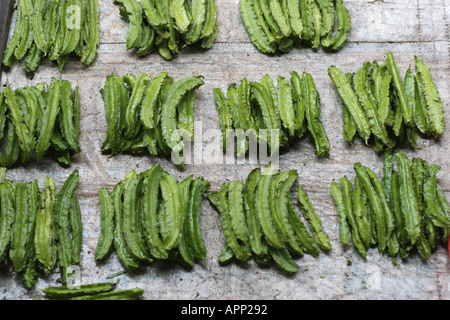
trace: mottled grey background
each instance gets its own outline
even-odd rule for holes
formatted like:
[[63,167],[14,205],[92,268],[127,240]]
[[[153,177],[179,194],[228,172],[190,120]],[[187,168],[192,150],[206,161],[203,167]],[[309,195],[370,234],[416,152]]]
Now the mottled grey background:
[[[118,8],[109,1],[101,0],[101,42],[97,59],[89,68],[74,60],[70,59],[61,77],[80,87],[82,111],[81,128],[82,152],[73,158],[73,166],[66,170],[49,160],[8,171],[8,178],[17,181],[28,181],[37,177],[42,185],[46,175],[54,177],[59,188],[74,168],[79,169],[81,178],[78,191],[83,216],[84,242],[81,260],[82,283],[104,281],[107,276],[121,271],[122,267],[114,254],[103,265],[94,262],[94,251],[100,230],[97,191],[100,187],[112,188],[131,168],[141,172],[158,162],[167,170],[179,178],[202,175],[211,181],[211,190],[217,190],[224,181],[245,178],[254,166],[204,164],[190,166],[182,173],[170,161],[153,157],[121,155],[109,159],[99,152],[106,130],[103,103],[99,92],[108,74],[114,71],[117,75],[144,72],[154,75],[165,70],[176,79],[202,74],[206,84],[197,91],[196,121],[202,121],[203,130],[219,128],[218,117],[212,94],[213,87],[225,88],[231,83],[246,77],[250,80],[259,80],[266,72],[274,77],[280,75],[288,77],[291,70],[312,73],[321,96],[323,121],[331,143],[331,159],[317,159],[309,138],[293,145],[289,153],[281,155],[281,170],[296,169],[300,175],[298,182],[304,186],[323,221],[324,228],[331,238],[333,249],[329,254],[322,253],[318,259],[307,256],[297,261],[301,268],[295,276],[285,277],[275,267],[259,269],[254,262],[223,267],[216,262],[224,241],[219,216],[206,200],[203,204],[202,225],[209,256],[190,271],[174,264],[156,263],[137,272],[119,276],[119,288],[140,287],[146,290],[145,299],[450,299],[448,270],[450,265],[447,250],[440,248],[426,264],[416,255],[396,267],[387,256],[380,256],[376,249],[370,250],[365,263],[352,248],[342,249],[338,236],[338,221],[334,204],[329,191],[329,183],[345,175],[354,178],[353,163],[359,160],[377,173],[381,172],[382,159],[370,148],[358,141],[353,147],[346,144],[342,137],[341,104],[333,85],[327,75],[327,68],[333,64],[347,71],[356,71],[364,62],[373,60],[384,61],[386,52],[393,51],[401,73],[414,64],[414,54],[419,55],[429,65],[443,100],[448,122],[450,116],[449,109],[450,33],[449,29],[450,5],[447,0],[344,0],[352,18],[352,28],[348,44],[337,54],[294,49],[287,54],[270,57],[258,52],[250,41],[240,18],[238,0],[217,0],[219,13],[219,36],[213,48],[206,52],[186,48],[172,61],[166,62],[157,53],[142,59],[125,49],[127,24],[120,19]],[[442,166],[439,178],[448,197],[450,192],[449,135],[447,131],[438,143],[421,140],[418,151],[405,150],[410,157],[418,156]],[[32,299],[44,297],[40,289],[56,284],[59,273],[38,281],[35,290],[28,291],[22,286],[21,281],[8,267],[0,269],[0,299]],[[58,75],[57,67],[46,60],[31,80],[22,71],[21,64],[17,64],[8,72],[2,74],[1,85],[10,84],[13,88],[45,82]]]

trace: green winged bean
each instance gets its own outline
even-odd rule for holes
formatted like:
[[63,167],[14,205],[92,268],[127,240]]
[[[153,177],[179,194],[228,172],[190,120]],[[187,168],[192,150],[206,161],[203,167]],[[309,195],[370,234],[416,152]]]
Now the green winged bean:
[[330,143],[328,138],[323,124],[320,118],[320,98],[313,79],[310,74],[304,73],[302,79],[302,96],[304,100],[305,112],[309,131],[313,138],[315,146],[316,152],[317,157],[323,157],[329,155]]
[[337,33],[333,40],[333,42],[330,48],[333,51],[339,51],[345,44],[348,38],[351,27],[351,20],[350,15],[348,9],[344,5],[343,0],[336,0],[335,3],[336,9],[337,29]]
[[211,37],[217,31],[216,27],[217,23],[217,14],[218,14],[216,1],[214,0],[206,0],[206,13],[205,22],[202,29],[202,33],[201,38],[204,39]]
[[126,175],[123,196],[123,232],[127,244],[134,256],[140,260],[146,261],[150,261],[151,259],[148,254],[139,230],[139,224],[140,222],[138,212],[138,201],[142,186],[142,177],[137,174],[133,169]]
[[407,101],[404,84],[400,77],[398,69],[392,51],[387,53],[386,63],[387,67],[392,78],[392,83],[399,100],[401,109],[405,124],[408,125],[412,125],[413,121],[412,111],[409,107]]
[[419,57],[415,56],[415,65],[419,80],[422,86],[427,107],[427,112],[430,129],[431,133],[433,134],[435,139],[438,139],[443,133],[445,129],[445,121],[442,101],[438,91],[435,85],[429,68]]
[[52,178],[47,177],[44,184],[44,193],[42,197],[42,205],[40,210],[37,215],[36,222],[36,229],[34,243],[35,241],[36,256],[41,268],[46,272],[50,271],[54,268],[57,258],[57,246],[56,242],[55,209],[57,199],[55,182]]
[[322,228],[322,224],[320,218],[315,211],[311,203],[307,194],[304,190],[302,186],[299,186],[297,190],[297,196],[298,200],[302,213],[309,224],[311,228],[313,233],[317,240],[319,246],[322,250],[329,251],[331,250],[331,244],[328,235],[324,232]]
[[49,287],[42,290],[48,298],[55,299],[65,299],[85,295],[92,295],[111,291],[115,289],[116,285],[115,283],[93,283],[95,284],[80,285],[79,288],[70,288],[67,286]]
[[354,212],[353,203],[353,198],[354,192],[352,184],[346,176],[340,179],[342,193],[343,205],[344,209],[346,213],[345,214],[351,227],[352,231],[351,235],[353,244],[357,249],[363,258],[366,259],[367,251],[363,241],[360,235],[365,232],[360,229],[360,225],[357,221],[358,218]]
[[413,186],[412,176],[410,168],[409,160],[405,154],[401,152],[395,154],[397,162],[399,175],[400,191],[401,202],[404,214],[406,231],[408,235],[411,244],[414,244],[418,239],[421,233],[420,226],[421,220],[422,218],[414,191]]
[[292,202],[288,202],[289,221],[292,225],[297,239],[299,244],[303,250],[314,257],[316,257],[319,255],[320,249],[316,240],[309,234],[308,230],[302,221],[294,206]]
[[244,204],[247,226],[248,226],[249,238],[250,243],[253,253],[258,256],[262,256],[267,250],[267,249],[262,240],[262,232],[261,227],[259,223],[257,214],[256,209],[256,191],[260,177],[260,169],[254,169],[248,176],[245,183],[243,191],[244,195]]
[[61,81],[53,79],[51,84],[48,90],[46,103],[47,105],[42,117],[41,124],[35,151],[37,160],[40,161],[46,152],[50,145],[51,136],[55,125],[56,119],[60,111],[60,104],[59,104],[61,92]]
[[188,211],[187,235],[189,236],[192,246],[192,250],[195,258],[202,259],[206,259],[206,248],[205,243],[203,239],[201,226],[200,221],[201,203],[204,195],[210,185],[209,181],[202,178],[196,178],[191,184],[189,192]]
[[115,251],[117,254],[119,259],[123,265],[127,269],[136,269],[140,266],[139,261],[133,254],[126,241],[124,233],[124,207],[123,198],[125,186],[125,182],[119,182],[114,188],[112,194],[114,205],[114,238],[113,243]]
[[55,209],[55,220],[58,237],[58,248],[59,264],[62,269],[62,282],[66,282],[67,278],[67,269],[72,263],[72,244],[70,234],[69,212],[74,192],[79,180],[79,174],[78,170],[74,170],[72,174],[66,180],[59,194],[58,193]]
[[276,49],[275,45],[271,43],[269,39],[260,26],[259,26],[257,17],[255,12],[253,6],[252,0],[239,0],[240,5],[241,17],[248,32],[252,41],[259,50],[264,53],[275,53]]
[[12,229],[11,227],[13,223],[15,214],[14,209],[14,195],[13,193],[6,183],[0,183],[0,203],[2,210],[1,209],[0,222],[0,261],[2,261],[7,254],[11,241]]
[[172,149],[179,143],[181,137],[177,129],[176,110],[178,105],[182,98],[186,93],[198,88],[204,84],[203,80],[199,77],[193,77],[180,80],[173,85],[170,89],[167,95],[166,101],[162,104],[161,113],[161,125],[164,139],[168,146]]
[[347,78],[342,71],[337,68],[333,66],[328,69],[328,73],[336,88],[342,100],[343,104],[347,107],[349,112],[354,120],[359,134],[363,140],[367,143],[371,136],[372,132],[364,110],[360,104],[355,92],[353,90]]
[[137,288],[135,289],[120,290],[109,292],[101,293],[90,295],[84,295],[70,298],[70,300],[110,300],[114,301],[123,300],[137,300],[144,294],[144,290]]
[[153,248],[152,253],[156,258],[167,258],[167,251],[164,247],[161,239],[159,236],[159,231],[157,227],[158,215],[158,201],[160,193],[160,183],[162,178],[163,170],[159,165],[156,165],[144,175],[143,190],[143,224],[146,232],[148,247]]
[[387,232],[385,215],[382,202],[379,197],[377,191],[373,185],[369,174],[366,167],[362,166],[359,162],[354,165],[355,171],[367,195],[368,199],[369,205],[374,216],[374,225],[376,230],[377,238],[377,242],[380,252],[384,251],[387,245],[388,235],[387,237]]
[[114,229],[114,205],[112,197],[108,190],[102,187],[98,192],[99,202],[100,202],[101,222],[101,230],[100,235],[98,239],[97,246],[95,252],[95,260],[104,260],[109,254],[113,245]]
[[80,206],[78,200],[76,190],[72,196],[71,203],[69,210],[69,215],[71,231],[72,241],[71,239],[72,253],[72,263],[74,264],[79,263],[82,246],[83,234],[82,220]]
[[278,248],[270,247],[269,245],[269,251],[276,264],[280,269],[289,274],[295,273],[297,271],[299,267],[292,258],[291,254],[289,253],[288,249],[284,248]]
[[275,173],[274,167],[269,166],[264,169],[259,180],[258,185],[256,192],[256,209],[263,233],[265,239],[269,245],[275,248],[284,248],[284,243],[277,231],[274,225],[273,219],[271,215],[269,198],[270,200],[270,189],[273,178],[273,176]]
[[169,250],[175,247],[178,243],[180,235],[182,219],[181,202],[179,191],[176,179],[172,176],[166,173],[163,173],[160,184],[162,196],[164,203],[165,208],[164,215],[162,219],[164,225],[164,229],[166,234],[163,237],[163,244],[165,249]]

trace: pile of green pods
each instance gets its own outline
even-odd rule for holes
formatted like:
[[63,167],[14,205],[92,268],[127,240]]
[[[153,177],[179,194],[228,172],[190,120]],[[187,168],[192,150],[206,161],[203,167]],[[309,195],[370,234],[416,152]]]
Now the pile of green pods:
[[429,69],[419,57],[415,56],[415,67],[417,75],[409,67],[403,79],[402,79],[392,53],[388,51],[385,63],[380,65],[376,61],[366,63],[355,73],[344,73],[335,66],[329,67],[328,72],[343,102],[343,126],[344,138],[351,143],[357,135],[378,152],[386,149],[391,150],[406,142],[413,149],[417,148],[418,142],[418,136],[438,140],[445,130],[445,121],[443,105]]
[[[106,118],[108,126],[107,135],[102,147],[102,152],[114,154],[121,152],[127,152],[138,153],[146,151],[153,155],[160,155],[169,156],[174,149],[183,149],[183,138],[192,141],[194,134],[194,119],[195,93],[198,88],[204,84],[201,76],[182,79],[176,82],[164,71],[152,79],[148,74],[142,73],[137,77],[129,74],[122,77],[112,74],[108,76],[104,87],[101,91],[104,102]],[[185,163],[180,163],[180,167],[184,167]]]
[[239,0],[242,20],[253,43],[259,51],[268,54],[273,54],[277,52],[288,52],[296,46],[301,47],[309,46],[316,51],[321,47],[325,50],[333,52],[338,51],[345,45],[351,28],[351,21],[349,13],[342,0]]
[[[411,161],[402,151],[393,155],[386,150],[384,160],[384,175],[380,182],[375,172],[359,163],[354,164],[356,175],[354,184],[345,176],[340,179],[340,185],[336,182],[331,183],[331,191],[336,204],[340,223],[340,235],[341,243],[345,246],[351,241],[361,256],[365,259],[368,251],[371,247],[377,247],[380,253],[386,252],[397,263],[397,258],[406,259],[414,252],[418,253],[424,260],[429,260],[432,252],[436,250],[440,243],[444,244],[449,240],[450,220],[450,207],[437,178],[440,166],[434,164],[430,165],[424,160],[420,158],[415,158]],[[394,170],[394,156],[397,163],[397,171]]]
[[309,226],[309,230],[303,222],[292,201],[291,190],[298,177],[297,170],[282,171],[269,164],[263,170],[255,169],[249,174],[245,183],[238,181],[227,182],[222,185],[219,191],[210,193],[207,197],[220,214],[222,219],[222,225],[225,237],[225,243],[218,261],[223,264],[228,263],[234,259],[246,261],[253,257],[260,266],[269,265],[273,260],[279,269],[288,274],[293,274],[298,270],[298,266],[294,259],[307,253],[317,258],[321,249],[328,252],[332,249],[328,236],[323,230],[321,221],[302,186],[298,187],[297,196],[300,209]]
[[200,221],[201,205],[205,193],[209,187],[209,182],[201,177],[195,179],[191,176],[183,180],[179,181],[167,172],[158,164],[139,174],[133,170],[128,173],[123,181],[119,182],[110,193],[106,188],[99,189],[99,196],[101,216],[101,231],[95,253],[95,260],[100,261],[106,259],[113,250],[117,253],[119,260],[126,269],[136,269],[144,263],[149,263],[155,260],[179,260],[191,267],[200,259],[206,259],[206,248],[204,243]]
[[[301,77],[297,72],[292,71],[290,81],[282,76],[277,76],[277,87],[275,87],[273,79],[267,74],[262,77],[261,81],[250,82],[246,78],[242,79],[238,85],[234,84],[229,85],[226,95],[220,88],[214,88],[214,96],[219,114],[219,119],[223,137],[223,147],[225,151],[229,148],[230,130],[236,131],[241,130],[245,132],[253,132],[260,143],[267,143],[270,154],[282,149],[288,149],[290,144],[295,140],[303,137],[309,132],[315,145],[315,152],[318,157],[324,157],[329,155],[330,143],[320,116],[320,98],[311,74],[303,73]],[[248,144],[236,147],[238,156],[245,154],[249,151]]]
[[78,86],[73,92],[69,81],[53,78],[51,84],[46,87],[43,83],[37,85],[20,88],[13,90],[7,85],[0,94],[0,138],[5,150],[4,154],[0,152],[0,166],[12,167],[18,163],[25,165],[33,159],[33,154],[39,163],[45,155],[52,155],[61,164],[65,166],[70,165],[72,155],[80,152],[79,138],[80,132],[80,103]]
[[61,273],[60,281],[65,283],[70,275],[69,267],[79,263],[82,244],[82,223],[80,209],[76,193],[76,189],[79,179],[79,174],[76,169],[67,179],[58,193],[56,191],[55,180],[50,177],[46,177],[43,191],[40,191],[37,180],[27,183],[20,182],[14,183],[6,178],[6,169],[2,168],[0,172],[0,261],[10,262],[15,272],[22,274],[24,285],[28,288],[32,288],[36,282],[40,272],[47,277],[58,265]]
[[180,47],[199,44],[204,49],[209,49],[213,46],[218,34],[217,25],[217,6],[215,0],[142,0],[139,2],[136,0],[114,0],[114,3],[120,4],[120,13],[122,18],[129,23],[126,42],[127,50],[135,49],[138,56],[146,56],[157,50],[160,55],[166,60],[171,60],[175,54],[179,52]]
[[4,53],[3,66],[12,67],[14,61],[26,58],[22,69],[29,73],[37,70],[43,58],[47,57],[58,64],[61,73],[70,55],[75,54],[85,66],[91,65],[97,54],[97,49],[100,41],[99,0],[17,0],[17,17],[13,33]]

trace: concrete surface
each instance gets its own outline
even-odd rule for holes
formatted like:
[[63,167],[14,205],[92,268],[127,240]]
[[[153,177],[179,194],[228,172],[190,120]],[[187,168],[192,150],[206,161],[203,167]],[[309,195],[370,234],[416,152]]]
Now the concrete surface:
[[[304,186],[323,221],[324,229],[330,236],[334,249],[328,254],[321,254],[318,259],[307,256],[297,261],[301,268],[294,277],[286,277],[274,267],[261,269],[252,261],[246,264],[220,266],[217,261],[224,242],[220,217],[206,200],[203,204],[202,223],[208,258],[189,271],[176,264],[156,263],[134,273],[124,274],[114,279],[120,281],[119,288],[140,287],[146,290],[145,299],[450,299],[449,257],[446,248],[440,248],[426,264],[416,255],[397,266],[375,249],[369,251],[368,259],[365,263],[351,246],[345,249],[339,243],[336,211],[329,189],[330,183],[345,175],[354,178],[353,163],[359,161],[380,174],[382,160],[373,150],[359,141],[353,146],[347,145],[342,136],[341,102],[327,74],[327,68],[333,64],[347,71],[356,71],[365,61],[384,61],[386,52],[393,51],[401,73],[414,63],[414,54],[419,55],[429,65],[442,98],[449,124],[450,83],[448,79],[450,68],[450,3],[445,0],[345,0],[352,18],[352,29],[348,44],[337,54],[295,49],[286,54],[269,57],[257,51],[250,41],[240,17],[238,0],[217,0],[219,12],[219,36],[213,48],[206,52],[189,48],[184,48],[173,61],[166,62],[156,53],[142,59],[125,49],[127,24],[120,19],[118,8],[111,1],[101,0],[101,43],[97,59],[89,68],[74,60],[70,59],[61,77],[81,86],[81,153],[74,157],[72,167],[65,170],[51,160],[8,171],[8,178],[17,181],[28,181],[37,177],[42,185],[46,175],[54,177],[59,188],[74,168],[80,169],[79,199],[83,213],[84,241],[80,267],[82,284],[103,281],[108,276],[123,270],[114,253],[103,265],[94,262],[94,251],[100,230],[97,191],[100,187],[112,188],[130,169],[143,170],[158,162],[167,170],[179,178],[202,175],[211,181],[211,190],[217,190],[224,181],[245,178],[254,165],[201,164],[189,166],[183,173],[168,160],[154,157],[121,155],[109,158],[99,152],[106,133],[106,124],[100,91],[107,75],[113,71],[120,75],[167,71],[176,79],[202,74],[206,84],[198,90],[195,118],[202,123],[203,131],[219,128],[218,116],[212,94],[213,87],[223,88],[246,77],[250,80],[259,80],[264,74],[289,76],[291,70],[312,73],[322,100],[322,118],[331,143],[331,159],[316,159],[309,137],[297,143],[280,160],[281,170],[298,169],[300,176],[298,182]],[[410,157],[418,156],[443,166],[438,176],[446,193],[450,198],[450,136],[447,129],[439,142],[419,140],[420,150],[404,150]],[[21,281],[7,266],[0,269],[0,299],[34,299],[43,297],[40,289],[56,284],[59,274],[40,279],[34,290],[28,291],[22,286]],[[2,75],[1,84],[16,87],[51,81],[51,77],[58,76],[57,67],[46,59],[32,79],[23,74],[20,63]]]

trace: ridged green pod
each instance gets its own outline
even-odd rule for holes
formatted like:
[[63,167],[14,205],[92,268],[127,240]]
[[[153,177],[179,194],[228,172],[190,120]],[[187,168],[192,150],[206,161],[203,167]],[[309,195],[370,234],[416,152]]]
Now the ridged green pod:
[[112,291],[116,287],[116,283],[93,283],[95,284],[80,285],[79,288],[69,288],[68,286],[48,287],[42,290],[48,298],[55,299],[66,299],[86,295],[92,295]]
[[140,266],[139,261],[133,254],[127,244],[124,234],[124,212],[123,195],[125,183],[120,181],[114,188],[112,194],[114,205],[114,210],[115,214],[114,219],[114,238],[113,243],[115,251],[117,254],[119,259],[122,264],[127,270],[132,269],[136,269]]
[[214,88],[213,93],[216,105],[218,110],[219,116],[219,121],[222,133],[223,150],[226,151],[229,141],[227,135],[227,131],[233,129],[233,118],[231,112],[229,108],[227,99],[224,94],[222,90],[218,88]]
[[152,255],[159,259],[163,259],[167,258],[168,254],[159,235],[158,222],[158,206],[160,194],[160,187],[163,171],[159,165],[155,165],[154,167],[144,174],[143,189],[143,212],[142,221],[147,241],[147,246],[151,249]]
[[176,179],[167,173],[163,173],[160,183],[162,197],[164,205],[164,211],[160,221],[163,223],[164,232],[163,237],[163,245],[166,250],[170,250],[178,245],[182,223],[182,211],[180,195]]
[[[303,30],[303,24],[301,18],[300,9],[300,5],[299,0],[287,0],[287,5],[289,16],[289,21],[291,29],[293,35],[298,37],[301,38]],[[333,15],[334,17],[334,13],[333,11]]]
[[176,113],[177,107],[183,96],[189,92],[198,88],[204,84],[203,80],[199,77],[193,77],[180,80],[173,85],[167,93],[167,97],[165,101],[161,107],[161,126],[164,139],[167,144],[169,148],[174,149],[180,141],[181,137],[177,129],[178,127],[176,117]]
[[400,76],[399,71],[394,58],[392,51],[387,53],[386,63],[387,67],[392,78],[392,84],[398,97],[400,104],[405,125],[413,125],[413,114],[408,105],[406,96],[404,84]]
[[259,50],[264,53],[273,53],[276,51],[276,47],[272,44],[263,30],[258,24],[256,14],[254,10],[252,0],[239,0],[240,7],[241,17],[248,32],[252,41]]
[[114,301],[123,300],[136,300],[140,298],[144,293],[144,290],[136,288],[137,289],[132,289],[113,291],[112,292],[100,293],[92,295],[84,295],[71,298],[69,299],[72,300],[110,300]]
[[33,32],[31,23],[31,19],[33,12],[33,6],[30,0],[22,0],[18,2],[18,6],[22,7],[23,19],[22,23],[24,24],[21,36],[21,39],[14,52],[15,58],[18,60],[22,60],[27,53],[33,42]]
[[218,14],[216,0],[206,0],[206,13],[205,22],[203,26],[202,31],[201,37],[202,39],[206,39],[210,37],[216,33],[217,31],[217,16]]
[[80,259],[81,249],[82,251],[83,237],[83,230],[81,213],[80,206],[78,200],[76,190],[73,195],[71,200],[71,204],[69,210],[69,214],[71,233],[72,259],[72,263],[75,264],[79,263]]
[[31,16],[31,20],[30,22],[32,26],[33,32],[33,38],[37,48],[42,52],[46,53],[48,48],[48,44],[45,36],[44,27],[44,21],[43,21],[45,9],[46,9],[47,1],[43,0],[37,0],[39,1],[34,1],[32,10],[33,14]]
[[290,222],[288,205],[291,201],[291,196],[290,191],[295,182],[298,177],[297,171],[293,170],[288,170],[290,171],[281,172],[272,182],[270,193],[271,201],[271,210],[272,216],[278,231],[282,237],[290,251],[294,251],[297,255],[303,255],[303,250],[300,246],[296,238],[294,229]]
[[364,110],[360,104],[355,92],[354,91],[347,78],[341,70],[333,66],[328,69],[328,73],[336,88],[341,98],[343,103],[347,108],[350,114],[354,120],[359,134],[363,140],[367,143],[370,138],[372,133],[367,119]]
[[76,123],[80,121],[74,118],[78,116],[75,112],[75,105],[74,96],[71,89],[71,84],[68,80],[63,80],[61,84],[61,89],[60,93],[61,95],[60,102],[61,114],[60,119],[62,119],[61,124],[61,130],[64,137],[71,149],[76,153],[80,153],[80,147],[78,139],[78,129]]
[[335,3],[336,10],[337,28],[337,33],[333,40],[333,42],[330,48],[333,51],[338,51],[343,48],[348,38],[351,27],[351,20],[349,12],[344,5],[343,0],[336,0]]
[[124,184],[123,199],[123,231],[124,237],[129,248],[133,255],[140,260],[147,261],[151,261],[140,233],[139,231],[140,227],[139,210],[139,194],[141,193],[142,183],[142,177],[137,174],[133,169],[126,175]]
[[141,107],[140,119],[146,128],[152,129],[155,128],[154,117],[156,110],[156,105],[158,102],[162,86],[165,80],[169,73],[159,73],[155,78],[150,80],[150,84],[145,91]]
[[90,65],[93,61],[97,53],[97,49],[100,42],[100,24],[99,19],[100,9],[99,0],[87,0],[87,22],[89,33],[86,37],[86,45],[82,53],[80,60],[85,66]]
[[421,220],[422,219],[416,197],[414,192],[409,160],[404,153],[398,151],[395,155],[397,161],[399,177],[400,191],[401,202],[404,214],[406,230],[411,244],[414,244],[418,239],[421,232],[420,228]]
[[59,264],[62,269],[62,275],[61,279],[63,283],[67,281],[67,276],[66,269],[72,265],[72,243],[70,233],[70,215],[69,211],[72,204],[72,199],[79,180],[79,174],[78,170],[74,170],[72,174],[67,179],[58,194],[55,209],[55,219],[58,238],[58,250]]
[[16,183],[15,202],[15,210],[14,221],[12,231],[11,244],[9,254],[10,258],[16,272],[22,272],[27,266],[28,262],[34,255],[34,235],[37,212],[40,205],[40,193],[37,181],[34,181],[26,185],[22,183]]
[[14,195],[13,193],[7,184],[3,182],[0,185],[0,204],[2,209],[0,215],[0,262],[4,259],[8,252],[10,246],[12,230],[11,226],[12,226],[14,219]]
[[[228,247],[233,255],[239,260],[244,261],[248,260],[251,256],[251,251],[248,250],[239,243],[235,234],[231,223],[231,219],[229,211],[228,192],[229,183],[222,184],[219,194],[219,202],[220,204],[218,208],[222,218],[222,225],[225,237],[225,244],[224,249],[221,254],[221,260],[224,260],[222,256],[223,254],[228,252]],[[230,260],[230,254],[228,254]]]
[[280,249],[278,248],[269,247],[269,251],[277,266],[279,268],[283,271],[289,274],[295,273],[298,269],[299,267],[292,258],[292,257],[287,249],[285,248]]
[[301,219],[294,206],[292,202],[288,202],[289,221],[293,228],[297,239],[299,244],[303,250],[314,257],[316,257],[319,255],[320,249],[315,239],[311,235]]
[[354,245],[357,249],[361,256],[366,260],[367,251],[365,246],[361,238],[361,234],[365,231],[360,230],[360,226],[357,221],[358,217],[354,214],[353,203],[353,187],[351,183],[348,178],[345,176],[340,179],[342,193],[343,205],[344,209],[346,213],[345,214],[351,227],[352,231],[351,235],[352,237],[352,241]]
[[192,241],[195,240],[188,235],[189,213],[189,203],[190,191],[191,185],[193,181],[193,177],[189,176],[178,183],[178,188],[179,186],[182,208],[183,215],[182,222],[182,228],[179,242],[178,247],[180,254],[183,260],[191,267],[195,264],[195,259],[193,251],[193,245]]
[[134,86],[131,94],[130,101],[126,110],[125,116],[125,120],[126,128],[124,133],[127,138],[131,139],[135,137],[136,129],[138,125],[141,104],[150,76],[144,73],[140,73],[138,77]]
[[370,66],[369,64],[365,64],[363,68],[362,68],[354,75],[353,79],[355,91],[360,103],[364,110],[366,115],[372,132],[376,138],[377,138],[387,146],[392,146],[390,141],[386,130],[384,126],[379,119],[377,111],[377,107],[372,98],[374,98],[368,90],[368,84],[367,73]]
[[136,47],[140,44],[142,36],[142,23],[143,15],[142,8],[139,2],[135,0],[114,0],[115,3],[122,3],[125,7],[129,23],[129,26],[127,34],[126,44],[127,50],[129,50]]
[[52,178],[47,177],[44,184],[44,192],[42,196],[42,205],[40,211],[37,213],[35,239],[34,240],[37,260],[39,261],[40,267],[44,272],[50,272],[55,266],[57,258],[57,248],[56,239],[55,218],[56,194],[55,182]]
[[244,204],[246,220],[249,233],[249,239],[252,250],[255,255],[260,256],[266,253],[267,249],[262,240],[262,232],[261,227],[259,223],[258,216],[256,210],[256,199],[255,195],[258,184],[260,177],[260,169],[254,169],[248,176],[243,189],[244,195]]
[[322,227],[322,223],[319,216],[318,216],[313,207],[306,192],[304,190],[302,186],[299,186],[297,190],[297,196],[302,213],[305,218],[308,222],[314,235],[316,238],[320,248],[326,251],[331,251],[331,244],[329,240],[329,236],[323,231]]
[[243,199],[243,184],[239,181],[231,181],[228,188],[229,210],[230,218],[232,229],[236,236],[239,242],[243,244],[246,248],[250,247],[248,230],[247,226],[244,212]]
[[107,189],[101,188],[98,192],[98,196],[100,204],[101,221],[100,225],[101,227],[100,236],[99,236],[95,252],[95,260],[100,261],[105,259],[109,254],[113,246],[114,234],[114,216],[115,214],[113,198]]
[[206,259],[206,246],[203,237],[202,230],[200,222],[200,217],[202,200],[206,191],[207,191],[210,185],[210,182],[201,178],[197,178],[191,183],[189,191],[189,196],[187,209],[187,222],[185,223],[187,235],[190,239],[189,243],[190,242],[192,246],[192,251],[195,258],[200,259]]
[[5,67],[12,67],[15,60],[14,51],[15,53],[16,48],[20,43],[21,38],[24,31],[24,13],[22,7],[18,5],[17,10],[17,14],[16,25],[13,31],[12,37],[9,40],[4,52],[3,58],[2,62]]
[[41,119],[41,124],[38,138],[35,151],[37,160],[40,161],[50,146],[50,142],[57,117],[60,111],[60,103],[61,85],[61,81],[54,79],[53,78],[52,83],[48,89],[47,98],[46,105],[47,103],[47,108],[45,109]]
[[171,15],[174,19],[176,26],[177,30],[182,34],[187,33],[191,22],[186,11],[185,2],[184,0],[171,0],[170,3],[170,11]]
[[270,189],[272,180],[275,173],[274,167],[268,166],[263,171],[259,180],[257,189],[256,190],[256,209],[263,233],[265,239],[269,245],[275,248],[280,248],[280,249],[285,247],[284,243],[280,236],[277,232],[271,215],[269,199],[270,199]]
[[302,80],[302,96],[305,109],[305,113],[309,131],[313,138],[315,146],[316,152],[315,152],[318,157],[323,157],[329,154],[330,145],[329,140],[327,135],[323,124],[320,117],[320,97],[315,85],[314,81],[311,75],[307,73],[303,73]]
[[435,139],[438,139],[443,133],[445,129],[445,120],[442,101],[437,89],[435,85],[429,68],[425,64],[419,57],[415,56],[415,65],[418,77],[423,87],[424,96],[426,101],[427,107],[427,112],[430,128],[429,128]]
[[278,78],[277,85],[278,89],[277,93],[278,105],[278,109],[280,113],[280,117],[282,121],[284,126],[292,137],[295,135],[296,122],[295,113],[293,102],[292,91],[289,82],[286,78],[279,76]]
[[331,187],[331,191],[334,201],[336,205],[339,218],[339,230],[340,240],[343,245],[347,245],[350,241],[351,236],[350,227],[348,223],[347,211],[345,210],[343,197],[341,188],[339,186],[336,182],[332,182]]
[[289,21],[289,16],[286,16],[284,11],[283,8],[281,1],[277,0],[269,0],[269,6],[272,12],[272,14],[281,32],[284,37],[289,37],[291,34],[291,29]]
[[361,163],[356,163],[354,166],[355,171],[366,193],[369,200],[369,204],[371,208],[371,211],[374,215],[374,223],[376,228],[377,240],[378,247],[380,252],[384,251],[387,245],[387,231],[385,218],[385,214],[383,209],[383,205],[372,183],[369,175],[365,167],[360,164]]
[[20,146],[21,149],[25,151],[30,151],[32,147],[32,141],[29,133],[30,129],[22,112],[15,93],[10,87],[6,87],[3,91],[4,97],[12,118]]

